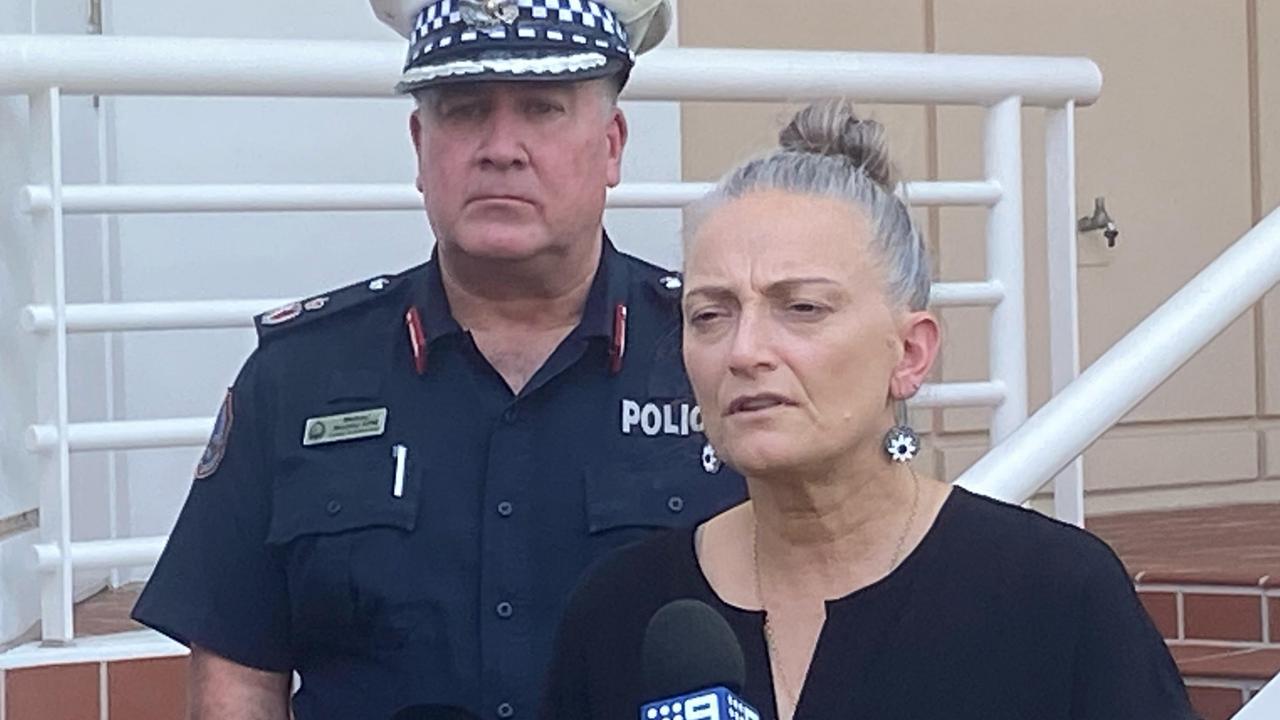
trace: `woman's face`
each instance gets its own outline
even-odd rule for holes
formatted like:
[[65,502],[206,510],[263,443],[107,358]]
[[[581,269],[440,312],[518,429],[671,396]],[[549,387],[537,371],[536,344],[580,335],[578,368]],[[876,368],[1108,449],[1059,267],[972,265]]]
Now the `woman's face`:
[[[936,324],[924,313],[895,312],[886,297],[883,270],[869,245],[871,227],[861,210],[841,201],[778,191],[758,191],[713,209],[692,240],[685,260],[684,359],[700,406],[708,438],[727,461],[744,474],[757,476],[791,470],[819,470],[837,459],[876,452],[893,421],[891,396],[905,396],[924,378],[936,347]],[[921,322],[931,329],[933,340],[923,359],[911,338]]]

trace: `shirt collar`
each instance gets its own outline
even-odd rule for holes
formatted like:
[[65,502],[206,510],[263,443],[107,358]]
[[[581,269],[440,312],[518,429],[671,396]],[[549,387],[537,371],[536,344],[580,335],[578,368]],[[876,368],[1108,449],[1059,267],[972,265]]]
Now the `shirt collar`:
[[602,250],[598,268],[588,293],[581,320],[575,333],[583,337],[600,337],[611,338],[614,332],[615,315],[618,305],[627,305],[629,278],[627,263],[614,246],[606,232],[603,236]]
[[429,345],[443,336],[464,332],[452,315],[444,288],[440,270],[438,249],[433,249],[431,257],[425,267],[425,272],[414,292],[414,303],[420,314],[426,341]]
[[[602,337],[609,338],[613,336],[616,307],[627,303],[629,279],[627,263],[605,232],[602,237],[602,250],[597,270],[588,293],[581,320],[574,334],[585,338]],[[425,271],[413,293],[413,302],[419,311],[428,345],[443,336],[464,332],[452,314],[444,288],[439,265],[438,249],[434,249]]]

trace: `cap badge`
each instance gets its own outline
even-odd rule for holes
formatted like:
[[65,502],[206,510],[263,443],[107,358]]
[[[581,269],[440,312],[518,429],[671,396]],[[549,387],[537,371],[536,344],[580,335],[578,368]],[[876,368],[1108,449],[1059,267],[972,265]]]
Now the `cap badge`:
[[517,0],[461,0],[459,7],[460,16],[467,25],[482,31],[492,30],[502,25],[510,25],[517,19],[519,12]]

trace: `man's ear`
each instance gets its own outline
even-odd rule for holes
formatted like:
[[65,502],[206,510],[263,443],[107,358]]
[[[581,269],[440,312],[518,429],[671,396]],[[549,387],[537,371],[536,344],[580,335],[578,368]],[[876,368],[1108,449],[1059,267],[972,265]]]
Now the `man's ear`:
[[409,117],[409,128],[412,141],[418,161],[417,166],[419,169],[415,176],[415,185],[420,194],[423,192],[423,182],[420,170],[422,166],[422,137],[423,127],[419,109],[415,108],[411,113]]
[[611,112],[612,113],[606,133],[609,155],[608,160],[609,164],[607,181],[609,187],[615,187],[620,183],[623,151],[628,137],[628,125],[624,114],[621,109],[614,107]]

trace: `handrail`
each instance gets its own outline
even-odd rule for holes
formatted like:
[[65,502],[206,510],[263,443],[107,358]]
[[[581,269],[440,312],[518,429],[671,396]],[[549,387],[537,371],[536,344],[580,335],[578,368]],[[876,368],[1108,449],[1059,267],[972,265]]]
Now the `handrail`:
[[[396,74],[403,61],[404,46],[397,42],[371,42],[145,37],[0,35],[0,93],[32,93],[59,86],[65,94],[331,97],[391,97]],[[1071,100],[1078,106],[1093,104],[1101,92],[1101,71],[1087,58],[906,53],[879,53],[673,48],[654,51],[639,63],[623,99],[664,101],[683,100],[758,101],[849,95],[873,103],[990,105],[1010,96],[1020,96],[1025,106],[1060,106]]]
[[[62,187],[62,211],[67,214],[183,213],[410,210],[422,210],[422,196],[412,184],[161,184],[135,185],[69,184]],[[898,193],[914,207],[959,206],[991,207],[1002,198],[1001,188],[991,181],[914,181],[901,183]],[[713,183],[691,182],[631,182],[609,190],[607,202],[609,208],[678,208],[698,200],[715,188]],[[48,187],[33,185],[22,188],[19,206],[28,213],[47,212],[52,208],[52,193]]]
[[1242,709],[1233,716],[1231,720],[1273,720],[1280,716],[1280,675],[1277,675],[1257,692]]
[[1092,443],[1280,281],[1280,211],[1278,207],[1112,347],[1076,379],[1056,395],[1002,443],[992,449],[957,480],[960,485],[980,493],[1013,502],[1023,502]]

